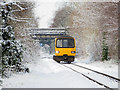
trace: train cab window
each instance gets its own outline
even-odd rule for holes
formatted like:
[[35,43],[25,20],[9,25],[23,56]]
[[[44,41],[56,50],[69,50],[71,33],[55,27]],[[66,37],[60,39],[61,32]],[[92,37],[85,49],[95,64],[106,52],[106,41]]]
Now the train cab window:
[[62,40],[58,39],[57,42],[57,47],[62,47]]
[[68,45],[68,40],[64,39],[63,42],[63,47],[67,47]]
[[57,39],[56,46],[58,48],[74,48],[74,39]]
[[74,39],[69,39],[68,42],[68,47],[70,48],[74,48]]

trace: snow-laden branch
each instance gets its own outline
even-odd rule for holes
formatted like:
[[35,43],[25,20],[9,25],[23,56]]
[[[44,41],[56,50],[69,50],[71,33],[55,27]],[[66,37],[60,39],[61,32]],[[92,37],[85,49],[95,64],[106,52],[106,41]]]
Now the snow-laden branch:
[[19,18],[12,14],[11,13],[10,17],[14,17],[14,19],[23,20],[32,20],[34,18]]
[[16,5],[22,12],[24,9],[24,8],[20,6],[20,5],[15,2],[11,3],[14,5]]
[[5,5],[9,3],[1,2],[0,1],[0,6],[4,6]]
[[[13,12],[19,12],[24,11],[30,9],[34,8],[32,7],[34,6],[26,7],[25,8],[20,5],[21,4],[26,4],[23,2],[10,2],[8,3],[4,2],[6,3],[3,2],[1,3],[0,4],[1,5],[6,5],[11,3],[13,5],[18,7],[20,9],[16,10],[18,9],[10,11],[9,13],[10,13],[8,17],[10,19],[14,21],[21,22],[29,22],[26,20],[32,20],[32,18],[19,18],[13,14],[15,13]],[[2,16],[1,13],[0,16]]]
[[18,18],[16,19],[25,20],[32,20],[34,18]]
[[26,2],[16,1],[20,4],[26,4]]
[[[24,8],[18,4],[16,3],[18,2],[14,2],[13,5],[15,5],[21,10],[14,10],[11,12],[21,11],[31,9],[33,8],[33,6],[25,8]],[[20,4],[21,4],[21,3],[20,2]]]
[[13,10],[10,12],[20,12],[24,10],[32,9],[34,7],[26,7],[28,8],[24,8],[23,10]]
[[[23,6],[21,11],[21,9],[19,10],[14,10],[10,11],[13,13],[14,12],[19,12],[31,9],[34,7],[32,5],[31,7],[23,8]],[[19,4],[19,6],[20,6],[20,5]]]
[[0,30],[4,29],[4,30],[8,28],[9,27],[13,28],[11,26],[7,26],[4,28],[0,28]]
[[28,21],[20,19],[17,19],[10,16],[8,16],[8,18],[14,21],[21,22],[28,22]]
[[21,10],[13,10],[10,12],[21,12]]

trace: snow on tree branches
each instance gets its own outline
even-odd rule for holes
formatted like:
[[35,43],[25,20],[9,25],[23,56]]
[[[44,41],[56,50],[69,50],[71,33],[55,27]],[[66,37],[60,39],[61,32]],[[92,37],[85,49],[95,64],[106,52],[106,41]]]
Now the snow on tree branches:
[[2,40],[1,44],[2,48],[2,58],[1,56],[2,64],[2,68],[1,73],[2,71],[2,77],[4,76],[8,77],[9,75],[8,76],[8,71],[12,71],[12,69],[15,71],[21,71],[21,69],[25,70],[24,69],[21,63],[22,62],[23,54],[23,49],[21,44],[19,43],[21,42],[16,41],[15,38],[15,34],[13,29],[14,29],[10,24],[9,19],[11,19],[17,21],[27,21],[23,18],[24,19],[20,19],[12,17],[14,15],[13,12],[13,5],[15,5],[21,9],[19,10],[23,10],[25,9],[19,6],[21,5],[19,5],[15,2],[8,3],[4,2],[0,3],[0,5],[1,9],[0,9],[2,21],[1,25],[2,24],[0,29],[2,33]]

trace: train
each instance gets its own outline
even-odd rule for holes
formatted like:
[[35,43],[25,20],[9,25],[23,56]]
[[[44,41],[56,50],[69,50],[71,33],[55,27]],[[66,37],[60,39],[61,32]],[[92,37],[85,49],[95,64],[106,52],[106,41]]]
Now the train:
[[75,38],[74,38],[70,36],[61,36],[56,38],[55,39],[55,55],[53,55],[53,59],[59,63],[62,61],[64,61],[68,63],[69,64],[72,62],[74,62],[76,53],[76,45]]

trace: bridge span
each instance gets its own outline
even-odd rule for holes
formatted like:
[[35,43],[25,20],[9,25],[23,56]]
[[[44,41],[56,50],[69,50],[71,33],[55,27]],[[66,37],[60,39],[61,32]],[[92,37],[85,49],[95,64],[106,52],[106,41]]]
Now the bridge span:
[[55,44],[54,46],[55,38],[59,36],[64,36],[68,35],[68,33],[67,28],[38,28],[36,29],[29,29],[27,30],[30,35],[34,40],[38,40],[41,46],[44,46],[46,44],[50,46],[50,51],[49,49],[50,53],[54,52],[54,48]]

